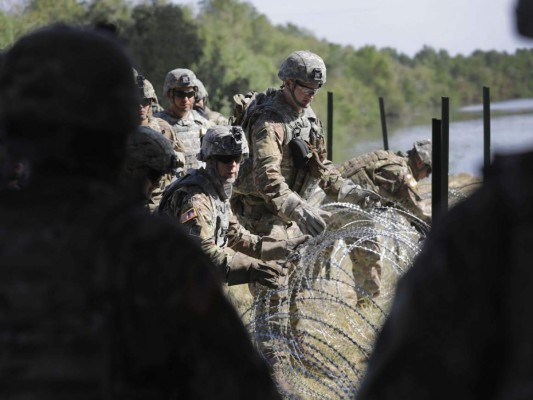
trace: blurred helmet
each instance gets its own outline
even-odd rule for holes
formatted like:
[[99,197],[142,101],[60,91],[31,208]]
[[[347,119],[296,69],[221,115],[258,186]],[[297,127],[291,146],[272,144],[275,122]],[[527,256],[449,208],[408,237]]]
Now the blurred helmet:
[[249,152],[247,141],[243,130],[241,126],[218,125],[208,129],[205,135],[202,139],[201,150],[197,157],[201,161],[207,161],[210,157],[220,155],[243,155],[243,157],[247,157]]
[[[4,124],[5,131],[11,140],[24,140],[28,145],[39,146],[39,152],[32,153],[34,157],[72,167],[76,164],[89,168],[102,170],[120,166],[123,158],[127,135],[138,125],[138,95],[131,77],[132,66],[130,59],[121,45],[109,35],[92,30],[76,28],[63,25],[55,25],[34,31],[17,41],[5,55],[0,73],[0,119]],[[106,151],[101,151],[102,143],[106,143]]]
[[529,38],[533,38],[533,0],[518,0],[516,8],[516,26],[519,33],[524,36]]
[[127,143],[127,153],[125,167],[129,171],[146,168],[163,173],[174,173],[177,167],[177,158],[170,141],[164,137],[161,133],[147,126],[139,126],[129,137]]
[[321,57],[309,51],[295,51],[288,56],[282,64],[278,73],[278,77],[283,81],[290,79],[294,79],[310,83],[318,83],[321,87],[326,81],[326,67]]
[[194,83],[194,84],[197,88],[197,91],[195,96],[195,100],[198,101],[202,99],[206,99],[208,97],[208,93],[205,87],[202,82],[202,81],[197,78],[196,79]]
[[135,79],[136,79],[136,84],[139,90],[140,96],[142,98],[146,98],[151,99],[155,102],[157,103],[158,101],[154,88],[150,81],[143,76],[138,74]]
[[421,140],[414,142],[413,149],[424,163],[431,168],[432,164],[432,144],[430,139]]
[[170,91],[177,88],[192,87],[196,87],[195,81],[197,80],[196,76],[191,70],[182,68],[178,68],[170,71],[166,75],[163,87],[163,91],[165,95]]

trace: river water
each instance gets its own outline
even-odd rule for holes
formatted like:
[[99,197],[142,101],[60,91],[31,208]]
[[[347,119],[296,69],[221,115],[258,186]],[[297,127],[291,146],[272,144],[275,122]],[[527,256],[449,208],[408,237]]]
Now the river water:
[[[533,99],[519,99],[495,103],[491,103],[491,154],[505,154],[533,149]],[[450,119],[449,148],[449,173],[454,174],[464,172],[480,177],[484,158],[483,149],[483,131],[482,104],[478,105],[471,105],[458,110],[461,120],[457,121]],[[431,119],[426,125],[417,125],[390,130],[388,141],[390,150],[407,150],[411,148],[414,141],[431,137]],[[383,147],[383,141],[380,139],[353,144],[351,152],[358,155]]]

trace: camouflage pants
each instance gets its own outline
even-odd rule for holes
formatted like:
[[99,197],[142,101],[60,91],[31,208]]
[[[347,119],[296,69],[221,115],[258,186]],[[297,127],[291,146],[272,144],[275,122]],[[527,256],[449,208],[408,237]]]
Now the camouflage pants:
[[[287,343],[291,334],[298,324],[298,309],[294,291],[288,292],[293,286],[292,281],[298,275],[294,264],[290,264],[287,279],[287,284],[275,290],[269,289],[259,285],[251,285],[250,289],[257,303],[257,309],[255,329],[258,347],[265,357],[274,366],[281,356],[287,358],[289,351]],[[253,233],[264,236],[268,236],[280,240],[292,239],[304,235],[300,229],[295,223],[287,224],[265,207],[256,206],[254,207],[246,207],[244,212],[237,207],[235,211],[239,220],[244,227]]]

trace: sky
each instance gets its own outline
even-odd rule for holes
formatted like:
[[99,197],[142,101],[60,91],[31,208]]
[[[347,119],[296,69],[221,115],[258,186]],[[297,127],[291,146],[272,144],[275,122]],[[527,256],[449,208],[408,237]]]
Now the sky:
[[[258,12],[267,16],[274,25],[290,23],[310,31],[319,39],[325,39],[330,42],[359,48],[366,45],[373,45],[378,48],[391,47],[411,57],[422,49],[424,45],[430,46],[437,50],[444,49],[452,56],[459,54],[467,56],[477,49],[485,51],[489,50],[506,51],[512,54],[518,48],[533,48],[533,42],[519,37],[515,30],[514,19],[514,8],[517,0],[246,0],[241,1],[253,4]],[[189,0],[173,0],[174,3],[196,6],[197,2]]]

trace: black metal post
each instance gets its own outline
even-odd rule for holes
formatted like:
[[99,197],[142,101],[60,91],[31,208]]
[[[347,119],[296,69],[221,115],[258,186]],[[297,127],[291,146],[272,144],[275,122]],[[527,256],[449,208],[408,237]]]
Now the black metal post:
[[442,186],[441,181],[442,175],[441,171],[442,161],[442,139],[441,120],[434,118],[432,120],[432,170],[433,168],[432,177],[432,223],[434,224],[438,215],[440,215],[442,203]]
[[385,150],[389,150],[388,139],[388,135],[386,121],[385,110],[383,97],[379,97],[379,102],[381,121],[382,132],[383,138],[384,148]]
[[441,108],[441,118],[442,122],[441,127],[442,136],[441,137],[442,141],[441,168],[441,191],[442,199],[441,208],[446,211],[448,210],[448,197],[449,175],[449,97],[442,97]]
[[327,121],[327,152],[329,160],[333,160],[333,93],[328,91],[327,104],[327,114],[328,112]]
[[484,168],[486,168],[490,165],[491,159],[491,133],[490,110],[490,87],[483,87],[483,112],[484,144]]

